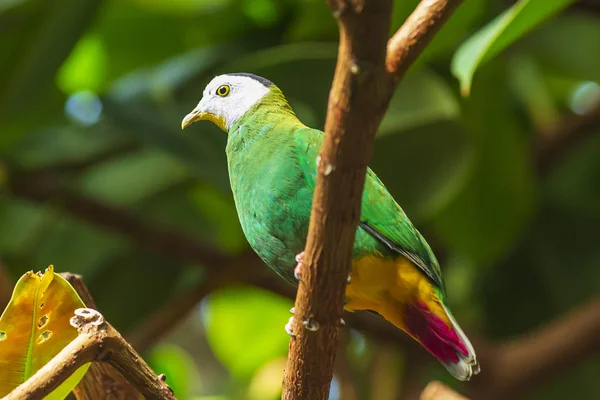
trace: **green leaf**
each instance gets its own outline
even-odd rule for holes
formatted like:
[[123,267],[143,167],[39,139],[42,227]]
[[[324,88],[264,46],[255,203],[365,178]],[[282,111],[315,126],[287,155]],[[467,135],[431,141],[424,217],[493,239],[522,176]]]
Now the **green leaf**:
[[453,57],[451,68],[453,75],[459,79],[462,94],[467,97],[470,93],[473,76],[477,69],[518,39],[533,29],[542,22],[556,14],[576,0],[521,0],[501,14],[461,45]]
[[262,366],[270,360],[280,357],[284,357],[287,353],[289,337],[285,332],[284,327],[290,316],[289,310],[292,305],[290,300],[260,289],[248,287],[237,287],[217,291],[208,298],[203,309],[205,326],[208,341],[219,360],[228,367],[232,374],[241,379],[248,379]]
[[[51,265],[44,274],[29,272],[22,276],[16,285],[10,302],[0,319],[0,396],[4,396],[29,378],[38,370],[47,363],[77,336],[77,330],[70,325],[70,318],[74,315],[74,311],[85,306],[75,291],[67,281],[55,274]],[[86,364],[80,368],[48,396],[46,400],[63,399],[73,389],[85,374],[90,364]]]

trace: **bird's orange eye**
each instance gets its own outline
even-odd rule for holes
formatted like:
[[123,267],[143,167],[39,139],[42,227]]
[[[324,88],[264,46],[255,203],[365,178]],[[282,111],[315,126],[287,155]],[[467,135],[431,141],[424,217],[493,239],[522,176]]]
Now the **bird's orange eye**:
[[224,97],[228,95],[230,91],[230,89],[229,85],[222,85],[218,87],[216,91],[216,94],[221,97]]

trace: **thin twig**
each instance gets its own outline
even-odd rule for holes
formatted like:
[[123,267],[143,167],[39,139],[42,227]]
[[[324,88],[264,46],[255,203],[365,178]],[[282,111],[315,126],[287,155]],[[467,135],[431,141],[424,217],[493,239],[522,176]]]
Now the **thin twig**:
[[78,328],[79,334],[75,339],[24,383],[19,386],[6,396],[3,400],[31,400],[43,398],[55,389],[79,368],[89,362],[105,362],[109,364],[124,376],[146,399],[155,400],[174,400],[175,398],[171,390],[161,378],[157,376],[143,360],[112,326],[105,321],[100,313],[92,309],[78,309],[70,324]]
[[444,23],[462,2],[462,0],[422,0],[400,28],[392,37],[388,42],[387,65],[388,72],[393,75],[393,79],[396,84],[401,79],[428,44]]

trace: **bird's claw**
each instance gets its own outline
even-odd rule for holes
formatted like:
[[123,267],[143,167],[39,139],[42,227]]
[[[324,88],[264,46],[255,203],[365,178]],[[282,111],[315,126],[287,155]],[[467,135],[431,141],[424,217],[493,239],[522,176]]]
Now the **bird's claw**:
[[319,322],[315,319],[311,317],[310,317],[303,319],[303,326],[308,330],[314,332],[318,330],[319,330],[320,326]]
[[294,277],[298,280],[302,279],[301,278],[301,273],[303,265],[304,259],[304,252],[302,252],[295,256],[295,259],[297,263],[297,264],[294,270]]
[[[300,252],[302,253],[297,254],[295,258],[295,259],[297,263],[296,267],[294,269],[294,276],[296,280],[300,280],[304,261],[304,252]],[[347,279],[347,284],[350,284],[352,279],[350,274],[348,274]]]
[[288,335],[292,337],[295,337],[295,335],[292,328],[293,326],[294,320],[294,316],[290,317],[286,325],[285,326],[285,330]]

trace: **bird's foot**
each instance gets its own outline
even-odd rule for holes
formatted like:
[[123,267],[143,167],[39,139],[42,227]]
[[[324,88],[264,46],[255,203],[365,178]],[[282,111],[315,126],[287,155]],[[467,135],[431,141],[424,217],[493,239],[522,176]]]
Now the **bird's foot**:
[[294,316],[290,317],[286,325],[285,326],[285,330],[288,335],[292,337],[295,337],[295,335],[292,328],[293,326],[294,320]]
[[[304,319],[302,323],[304,327],[308,330],[313,332],[318,331],[320,327],[320,323],[313,317],[309,317]],[[285,330],[287,334],[293,338],[297,336],[293,333],[294,316],[291,316],[285,326]],[[347,326],[344,319],[340,318],[340,326],[343,327]],[[290,309],[290,311],[293,315],[294,311],[294,308]]]
[[312,317],[308,317],[303,320],[303,326],[308,330],[314,332],[320,329],[320,324],[317,320]]
[[303,265],[304,259],[304,252],[302,252],[295,256],[295,259],[297,263],[297,264],[294,270],[294,277],[298,280],[302,279],[301,278],[301,273]]

